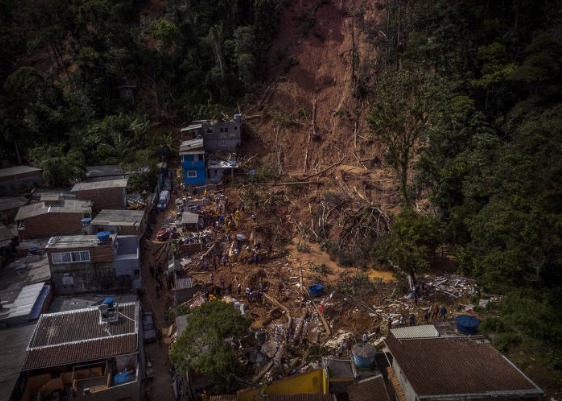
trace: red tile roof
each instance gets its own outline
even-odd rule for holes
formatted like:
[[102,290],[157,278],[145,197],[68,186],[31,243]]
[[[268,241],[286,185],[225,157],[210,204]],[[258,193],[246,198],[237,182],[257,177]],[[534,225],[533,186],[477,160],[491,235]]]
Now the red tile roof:
[[118,305],[118,320],[114,322],[102,322],[100,312],[96,306],[77,310],[41,315],[29,344],[23,370],[34,369],[108,358],[108,357],[137,352],[138,346],[138,303],[133,302]]
[[390,335],[385,341],[395,361],[394,366],[398,365],[416,393],[419,397],[437,395],[470,394],[483,394],[498,395],[515,392],[531,395],[540,395],[542,391],[516,367],[490,344],[479,342],[466,338],[443,337],[427,339],[406,339],[400,341]]
[[382,376],[379,376],[374,378],[370,378],[357,383],[352,384],[348,386],[348,396],[350,401],[390,401],[390,399],[384,384],[384,380]]

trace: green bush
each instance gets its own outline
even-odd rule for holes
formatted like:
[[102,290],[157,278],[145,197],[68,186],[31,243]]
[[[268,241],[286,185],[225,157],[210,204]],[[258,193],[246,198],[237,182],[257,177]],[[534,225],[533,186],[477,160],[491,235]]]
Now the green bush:
[[503,333],[496,337],[496,338],[493,342],[494,346],[501,352],[506,352],[512,347],[520,344],[523,340],[521,335],[517,333],[513,332]]

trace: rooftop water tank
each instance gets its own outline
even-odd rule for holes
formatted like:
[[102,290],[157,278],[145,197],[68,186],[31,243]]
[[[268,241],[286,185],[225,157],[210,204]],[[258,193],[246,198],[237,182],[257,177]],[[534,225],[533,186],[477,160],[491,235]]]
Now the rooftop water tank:
[[352,349],[352,354],[355,365],[361,368],[367,368],[371,366],[374,362],[376,351],[375,347],[369,344],[357,343],[359,344],[354,345]]
[[91,222],[92,219],[90,218],[82,218],[81,221],[83,227],[85,228],[89,226]]
[[109,243],[110,235],[111,233],[108,231],[103,231],[96,234],[100,243],[105,244]]
[[461,334],[470,335],[477,334],[479,323],[480,325],[480,320],[473,316],[468,315],[464,314],[465,315],[460,315],[455,318],[457,329]]

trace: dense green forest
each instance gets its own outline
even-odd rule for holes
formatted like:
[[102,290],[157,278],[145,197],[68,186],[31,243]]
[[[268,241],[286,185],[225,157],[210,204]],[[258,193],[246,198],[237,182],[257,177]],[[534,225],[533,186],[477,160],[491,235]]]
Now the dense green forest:
[[[498,309],[489,311],[484,327],[502,350],[525,345],[550,369],[562,369],[562,299],[560,292],[562,281],[562,7],[561,1],[421,1],[389,0],[381,9],[388,17],[380,26],[363,26],[380,54],[375,100],[369,119],[374,135],[388,145],[387,159],[401,178],[402,199],[407,208],[419,199],[429,198],[446,243],[450,244],[462,272],[478,279],[482,293],[489,292],[504,295],[504,301]],[[390,238],[381,242],[386,245],[402,241],[402,249],[432,249],[423,230],[410,229],[419,218],[404,212],[395,221],[394,237],[410,227],[404,238]],[[416,268],[403,256],[405,268]]]
[[[156,162],[156,156],[170,150],[171,136],[164,135],[156,142],[146,134],[151,122],[188,121],[194,118],[214,116],[243,99],[261,74],[271,35],[275,28],[275,0],[234,0],[211,2],[196,0],[169,0],[163,12],[143,12],[150,4],[141,0],[22,0],[0,0],[0,10],[2,46],[0,50],[0,158],[13,163],[31,163],[44,169],[46,184],[50,186],[68,186],[71,179],[80,177],[85,165],[107,164],[119,161],[130,171]],[[121,97],[119,89],[124,84],[134,86],[137,93],[134,103],[129,97]],[[153,173],[137,178],[139,186],[148,185]]]

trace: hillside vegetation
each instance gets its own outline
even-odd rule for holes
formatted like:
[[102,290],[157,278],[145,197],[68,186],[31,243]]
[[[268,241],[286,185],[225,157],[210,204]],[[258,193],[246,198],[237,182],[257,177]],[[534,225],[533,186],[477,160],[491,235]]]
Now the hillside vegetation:
[[[248,182],[241,182],[241,198],[263,205],[267,213],[283,217],[286,238],[298,237],[317,242],[342,264],[367,268],[383,265],[416,275],[430,267],[441,254],[461,272],[477,279],[482,292],[502,295],[500,305],[487,310],[483,328],[502,351],[530,355],[518,361],[534,379],[553,394],[559,391],[562,366],[562,173],[562,3],[556,0],[519,1],[443,0],[330,1],[232,0],[217,1],[173,0],[166,2],[90,0],[1,0],[0,5],[2,44],[0,62],[0,158],[11,163],[31,163],[43,168],[47,185],[64,186],[82,175],[85,165],[120,162],[132,169],[155,163],[161,155],[171,154],[178,143],[176,133],[160,126],[179,126],[196,118],[216,117],[240,109],[248,118],[242,156],[258,173]],[[124,77],[135,88],[135,100],[118,96]],[[152,175],[147,174],[134,184],[150,188]]]

